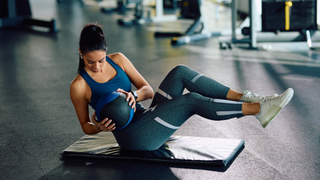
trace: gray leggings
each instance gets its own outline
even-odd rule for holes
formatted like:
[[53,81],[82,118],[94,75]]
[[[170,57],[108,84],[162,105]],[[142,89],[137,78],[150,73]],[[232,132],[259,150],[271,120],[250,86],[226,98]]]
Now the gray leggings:
[[[179,65],[170,71],[160,85],[156,93],[149,109],[145,109],[140,103],[137,103],[137,109],[135,115],[131,124],[124,129],[112,131],[117,141],[122,148],[132,150],[146,151],[155,150],[165,143],[172,134],[187,120],[192,116],[196,114],[205,118],[213,120],[224,120],[237,117],[238,118],[243,116],[242,111],[242,102],[240,102],[225,100],[229,89],[231,89],[219,83],[214,80],[202,75],[188,67],[183,65]],[[188,89],[189,93],[183,94],[184,89]]]

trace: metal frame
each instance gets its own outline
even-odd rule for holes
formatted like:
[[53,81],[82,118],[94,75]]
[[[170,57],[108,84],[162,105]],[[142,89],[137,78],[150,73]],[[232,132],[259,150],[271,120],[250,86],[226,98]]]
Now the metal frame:
[[[175,15],[164,15],[163,12],[163,0],[156,0],[156,16],[152,18],[149,17],[149,15],[148,13],[148,17],[144,17],[143,12],[143,4],[142,5],[143,0],[140,0],[140,1],[133,2],[136,3],[135,12],[135,17],[133,18],[118,19],[118,24],[126,26],[130,26],[134,24],[142,24],[148,22],[162,22],[173,21],[177,20],[177,16]],[[136,16],[136,14],[141,14],[138,16]],[[136,12],[138,11],[142,11],[142,12]]]
[[[249,23],[250,33],[249,38],[245,38],[239,39],[236,38],[236,23],[237,11],[236,6],[237,0],[232,0],[232,34],[231,39],[224,39],[220,38],[220,47],[221,49],[225,49],[225,48],[221,46],[226,43],[229,47],[233,47],[232,46],[231,44],[235,44],[242,43],[249,44],[249,49],[260,49],[257,45],[258,42],[297,42],[306,41],[309,48],[312,49],[320,49],[317,47],[313,47],[312,44],[312,36],[315,36],[316,32],[316,30],[309,30],[301,31],[296,34],[289,36],[285,38],[280,36],[282,34],[274,35],[274,37],[263,38],[263,31],[262,33],[258,33],[256,27],[257,19],[259,16],[256,9],[256,1],[254,0],[249,0],[249,7],[250,25]],[[317,36],[313,39],[320,40]],[[317,0],[316,3],[317,5]]]
[[[225,32],[211,32],[206,28],[208,27],[206,17],[202,14],[203,10],[203,5],[202,0],[198,0],[200,11],[200,15],[199,17],[195,19],[194,23],[188,28],[184,34],[179,33],[175,32],[156,32],[155,35],[156,37],[165,36],[179,36],[177,37],[173,37],[171,40],[171,44],[174,45],[181,45],[186,44],[190,42],[202,40],[210,38],[224,35],[229,34]],[[195,32],[195,30],[201,26],[201,28],[199,32]]]

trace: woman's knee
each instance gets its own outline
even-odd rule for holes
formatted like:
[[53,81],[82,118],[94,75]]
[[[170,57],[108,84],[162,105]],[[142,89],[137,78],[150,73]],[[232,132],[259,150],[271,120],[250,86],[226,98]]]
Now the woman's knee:
[[173,75],[174,76],[184,76],[186,73],[191,72],[192,72],[192,69],[185,65],[177,65],[176,67],[171,70],[169,74]]

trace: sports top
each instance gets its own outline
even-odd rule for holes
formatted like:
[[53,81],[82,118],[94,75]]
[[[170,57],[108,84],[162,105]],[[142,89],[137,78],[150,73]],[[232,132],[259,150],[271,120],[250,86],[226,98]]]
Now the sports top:
[[123,89],[125,91],[130,92],[131,90],[131,83],[128,77],[121,67],[120,67],[112,60],[107,56],[106,57],[106,61],[115,69],[117,73],[115,77],[112,79],[104,83],[99,83],[92,79],[86,71],[82,68],[79,73],[84,79],[88,84],[91,89],[92,94],[91,95],[91,99],[89,103],[91,107],[95,110],[96,108],[96,104],[100,97],[105,94],[108,93],[115,91],[119,88]]

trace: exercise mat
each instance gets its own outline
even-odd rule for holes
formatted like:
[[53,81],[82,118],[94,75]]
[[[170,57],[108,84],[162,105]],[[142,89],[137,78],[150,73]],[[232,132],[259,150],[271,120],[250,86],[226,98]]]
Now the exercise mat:
[[111,132],[102,132],[95,135],[86,135],[81,138],[62,152],[63,157],[83,157],[107,159],[117,159],[136,160],[151,161],[175,163],[182,163],[223,165],[225,166],[241,152],[244,147],[244,140],[238,139],[227,139],[203,137],[183,136],[173,136],[168,139],[167,142],[158,149],[153,151],[133,151],[120,148]]

